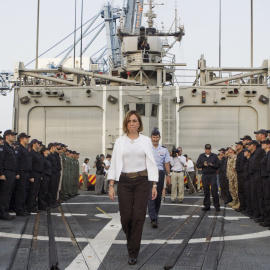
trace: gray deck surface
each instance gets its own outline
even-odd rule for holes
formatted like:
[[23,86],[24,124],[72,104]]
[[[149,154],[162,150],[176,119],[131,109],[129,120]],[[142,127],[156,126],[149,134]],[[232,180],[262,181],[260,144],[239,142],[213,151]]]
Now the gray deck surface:
[[[156,269],[164,269],[164,266],[171,266],[178,270],[217,269],[221,270],[230,269],[269,269],[270,261],[270,230],[260,226],[252,220],[230,209],[222,207],[217,215],[214,210],[204,213],[201,209],[203,198],[201,192],[191,195],[185,194],[185,198],[182,204],[176,203],[171,205],[169,195],[166,196],[166,201],[162,205],[160,211],[159,226],[156,230],[152,228],[148,216],[145,223],[140,254],[137,265],[130,267],[127,263],[128,255],[125,243],[125,236],[121,228],[118,210],[118,203],[110,201],[107,195],[95,196],[92,191],[80,191],[80,195],[61,205],[63,206],[51,210],[59,269],[105,269]],[[27,217],[17,217],[11,221],[0,221],[0,270],[11,269],[19,270],[24,269],[38,270],[43,269],[51,269],[49,249],[49,239],[47,221],[47,211]]]

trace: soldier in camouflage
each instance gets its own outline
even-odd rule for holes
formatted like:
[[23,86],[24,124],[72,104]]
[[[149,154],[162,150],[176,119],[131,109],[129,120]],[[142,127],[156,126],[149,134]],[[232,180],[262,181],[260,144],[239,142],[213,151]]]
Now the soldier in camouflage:
[[236,158],[237,158],[236,154],[236,150],[235,146],[231,146],[230,148],[229,146],[228,152],[229,154],[227,162],[227,169],[226,173],[229,183],[229,190],[231,195],[233,199],[233,201],[227,205],[235,209],[239,207],[240,206],[238,198],[238,190],[237,173],[235,168],[236,166]]

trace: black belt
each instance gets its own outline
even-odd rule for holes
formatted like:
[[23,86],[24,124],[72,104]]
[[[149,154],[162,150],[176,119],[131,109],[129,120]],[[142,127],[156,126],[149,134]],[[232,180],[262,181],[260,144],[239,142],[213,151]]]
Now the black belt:
[[181,171],[171,171],[177,173],[183,172]]

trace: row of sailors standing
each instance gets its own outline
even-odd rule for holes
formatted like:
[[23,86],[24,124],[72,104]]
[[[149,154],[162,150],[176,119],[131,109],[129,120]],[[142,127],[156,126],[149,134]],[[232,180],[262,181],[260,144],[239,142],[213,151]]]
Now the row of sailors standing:
[[17,216],[24,216],[57,207],[61,202],[77,195],[79,179],[79,164],[78,160],[79,154],[75,152],[68,150],[66,145],[59,143],[49,143],[48,147],[43,146],[41,141],[34,139],[29,143],[30,136],[25,133],[20,133],[17,139],[18,143],[15,143],[17,133],[10,130],[6,130],[0,140],[0,219],[5,220],[10,220],[15,218],[8,213],[14,211]]
[[[251,136],[247,135],[240,139],[241,141],[237,142],[235,146],[228,147],[227,149],[222,148],[219,155],[221,162],[220,178],[221,196],[225,203],[237,211],[249,217],[264,227],[270,227],[270,130],[262,129],[254,132],[256,136],[256,140],[252,140]],[[269,139],[267,137],[269,132]]]

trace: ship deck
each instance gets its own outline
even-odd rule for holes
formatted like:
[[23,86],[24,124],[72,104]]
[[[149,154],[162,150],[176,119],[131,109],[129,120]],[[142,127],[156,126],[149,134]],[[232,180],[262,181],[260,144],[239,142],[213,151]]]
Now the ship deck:
[[25,217],[16,217],[13,221],[0,221],[0,269],[31,269],[35,270],[48,269],[98,269],[107,270],[122,269],[183,269],[187,270],[208,269],[269,269],[270,261],[270,230],[262,227],[247,217],[227,207],[222,204],[221,210],[218,214],[213,210],[206,212],[201,211],[203,199],[203,193],[198,193],[191,195],[186,194],[182,204],[177,203],[171,204],[169,194],[160,209],[159,226],[156,230],[152,228],[148,216],[145,222],[140,253],[137,265],[131,267],[127,263],[128,256],[126,246],[125,236],[121,228],[117,202],[111,202],[107,195],[95,196],[92,191],[80,191],[80,195],[64,203],[59,208]]

